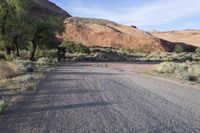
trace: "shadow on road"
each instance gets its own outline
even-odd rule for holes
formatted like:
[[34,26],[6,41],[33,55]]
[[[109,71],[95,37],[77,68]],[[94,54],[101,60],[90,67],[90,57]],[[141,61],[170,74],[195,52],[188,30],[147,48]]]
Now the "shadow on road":
[[58,95],[62,95],[75,94],[79,94],[90,93],[94,93],[101,92],[101,90],[95,90],[79,89],[74,89],[60,88],[56,88],[54,89],[45,89],[48,91],[43,91],[31,93],[23,93],[7,94],[3,94],[0,96],[19,96],[17,95],[24,96],[47,96]]
[[74,104],[68,105],[54,106],[50,106],[39,108],[41,107],[26,108],[24,109],[18,108],[11,110],[7,110],[6,113],[2,114],[3,115],[16,114],[21,113],[19,114],[24,113],[30,113],[41,112],[50,111],[65,110],[70,109],[85,108],[89,108],[101,106],[108,106],[113,104],[111,103],[110,103],[102,101],[103,102],[96,102],[86,103]]

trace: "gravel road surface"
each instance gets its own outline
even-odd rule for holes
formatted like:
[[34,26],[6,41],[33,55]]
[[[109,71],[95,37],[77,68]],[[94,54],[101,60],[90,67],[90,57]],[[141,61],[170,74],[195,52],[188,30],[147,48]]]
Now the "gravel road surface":
[[84,133],[124,133],[167,132],[167,133],[172,132],[184,133],[189,132],[200,132],[200,87],[179,81],[169,80],[157,77],[154,77],[134,72],[134,65],[123,63],[119,64],[94,63],[81,63],[67,64],[67,63],[59,66],[53,71],[48,73],[46,77],[39,82],[36,92],[24,94],[24,100],[17,106],[9,108],[4,114],[0,115],[0,133]]

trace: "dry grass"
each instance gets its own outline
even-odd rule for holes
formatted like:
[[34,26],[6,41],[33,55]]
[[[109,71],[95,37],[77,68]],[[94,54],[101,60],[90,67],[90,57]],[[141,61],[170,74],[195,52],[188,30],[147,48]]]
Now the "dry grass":
[[11,105],[15,105],[19,102],[22,101],[23,97],[24,96],[16,96],[12,98],[11,97],[10,104]]
[[[36,86],[36,81],[40,79],[43,75],[42,71],[37,70],[38,71],[33,71],[36,69],[32,69],[32,68],[36,68],[32,62],[24,60],[15,60],[11,62],[7,61],[1,61],[0,64],[0,90],[2,90],[2,95],[6,95],[4,97],[0,97],[0,98],[5,100],[10,105],[14,105],[20,101],[21,101],[23,97],[21,95],[15,96],[17,97],[12,97],[12,94],[23,93],[27,91],[31,91],[35,90]],[[31,74],[30,71],[30,67],[31,69]]]
[[13,77],[17,75],[17,70],[16,72],[15,65],[13,63],[5,61],[0,61],[0,79],[12,78]]

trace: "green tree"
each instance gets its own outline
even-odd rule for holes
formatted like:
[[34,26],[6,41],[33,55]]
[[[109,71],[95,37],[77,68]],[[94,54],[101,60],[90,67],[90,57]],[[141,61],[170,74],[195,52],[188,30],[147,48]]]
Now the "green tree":
[[14,29],[19,26],[16,26],[17,22],[19,25],[19,21],[20,16],[25,13],[28,6],[27,2],[29,2],[26,0],[1,0],[0,3],[0,42],[1,48],[5,49],[7,54],[10,54],[11,52],[11,47],[13,46],[13,42],[15,39],[15,42],[17,37],[13,37],[17,30],[18,29]]
[[23,15],[21,16],[19,16],[13,20],[14,22],[12,26],[11,26],[12,28],[10,32],[10,37],[12,38],[12,42],[11,42],[13,46],[14,48],[15,46],[16,51],[16,55],[19,57],[20,56],[19,49],[23,47],[25,45],[27,45],[28,41],[29,26],[30,26],[27,20],[28,20],[27,16]]
[[[34,18],[30,21],[32,21],[31,30],[30,28],[30,33],[29,35],[33,38],[31,39],[32,45],[32,49],[30,53],[29,59],[32,61],[35,61],[35,53],[37,49],[38,46],[44,44],[54,41],[57,34],[61,33],[64,29],[63,25],[63,21],[62,18],[58,17],[50,16],[45,16],[47,17],[38,18]],[[49,43],[48,45],[50,45]]]
[[182,45],[176,45],[174,49],[174,52],[179,53],[185,52],[184,51],[184,49]]

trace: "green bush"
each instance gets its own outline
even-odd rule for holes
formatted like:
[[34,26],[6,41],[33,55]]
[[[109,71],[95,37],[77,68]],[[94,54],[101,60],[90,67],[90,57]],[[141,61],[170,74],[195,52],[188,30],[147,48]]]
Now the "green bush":
[[198,48],[194,51],[199,54],[200,54],[200,48]]
[[85,46],[82,44],[69,41],[66,41],[62,42],[63,43],[59,46],[61,47],[65,47],[66,48],[66,52],[74,54],[75,53],[83,53],[90,54],[91,51],[90,50],[87,46]]
[[115,52],[98,52],[100,53],[96,53],[94,56],[97,62],[98,61],[114,61],[115,62],[124,61],[127,59],[122,55],[124,54],[119,54]]
[[174,52],[179,53],[185,52],[184,51],[184,50],[182,46],[180,45],[176,45],[174,49]]
[[[35,63],[32,62],[28,60],[14,60],[14,64],[16,65],[16,70],[19,72],[27,72],[27,67],[29,66],[33,66],[34,68]],[[28,67],[28,69],[29,69],[29,68]]]
[[36,52],[36,56],[39,60],[39,58],[44,58],[42,57],[47,58],[45,57],[52,58],[57,58],[57,50],[55,49],[46,50],[44,49],[38,49]]
[[12,53],[12,54],[9,55],[5,54],[6,60],[10,61],[14,61],[12,60],[16,59],[16,55]]
[[35,63],[39,66],[52,66],[56,65],[57,61],[57,59],[55,58],[42,58],[38,59],[39,60]]
[[35,71],[35,67],[32,65],[27,65],[29,66],[25,66],[27,67],[25,68],[27,73],[33,73]]
[[154,72],[155,71],[159,73],[165,73],[169,74],[174,73],[177,67],[178,66],[174,63],[170,62],[164,62],[160,64],[155,66],[154,68]]
[[2,113],[8,106],[7,102],[3,101],[5,100],[0,100],[0,113]]
[[20,52],[20,56],[19,59],[22,60],[27,60],[29,57],[29,51],[25,50],[21,50]]

